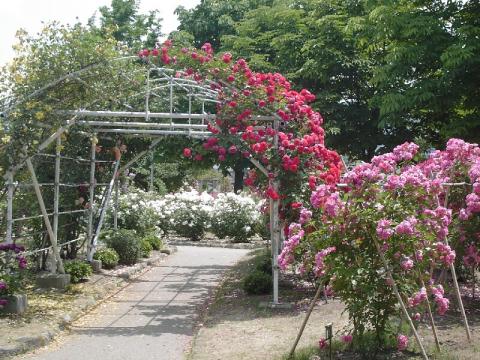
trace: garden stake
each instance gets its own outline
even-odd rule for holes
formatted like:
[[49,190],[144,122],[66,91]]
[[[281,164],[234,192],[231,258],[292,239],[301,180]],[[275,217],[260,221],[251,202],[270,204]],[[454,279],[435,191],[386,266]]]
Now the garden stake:
[[[429,315],[430,321],[432,326],[432,330],[436,346],[437,350],[440,351],[440,344],[438,338],[437,331],[433,316],[431,308],[430,302],[427,295],[427,297],[426,300],[428,313]],[[421,279],[422,288],[423,286],[426,290],[425,284],[423,279]]]
[[30,173],[36,195],[42,214],[48,233],[56,261],[57,269],[60,274],[65,274],[62,258],[60,256],[59,250],[57,244],[57,239],[53,231],[47,212],[41,191],[39,186],[34,168],[29,157],[26,162],[28,169]]
[[407,320],[414,334],[417,343],[421,350],[423,358],[427,360],[429,359],[427,355],[423,345],[413,323],[412,319],[410,317],[403,301],[397,287],[395,280],[394,280],[387,262],[381,249],[376,239],[374,239],[375,245],[383,263],[388,276],[391,281],[393,289],[398,301],[403,313]]
[[[450,270],[452,275],[457,301],[460,308],[461,313],[463,320],[468,341],[471,342],[471,335],[468,322],[463,304],[459,287],[456,274],[454,263],[450,263]],[[448,186],[445,196],[444,207],[447,208],[450,188]],[[448,239],[445,237],[444,241],[445,245],[449,246],[448,242]]]
[[320,296],[322,289],[323,288],[319,285],[314,297],[305,316],[305,317],[298,333],[295,341],[290,351],[288,358],[292,358],[299,341],[303,333],[309,318],[317,301]]

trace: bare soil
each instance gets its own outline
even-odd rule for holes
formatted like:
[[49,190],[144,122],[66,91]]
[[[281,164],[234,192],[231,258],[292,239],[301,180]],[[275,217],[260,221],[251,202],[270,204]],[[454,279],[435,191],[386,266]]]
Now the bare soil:
[[[236,266],[225,278],[210,305],[205,310],[205,315],[199,325],[198,331],[187,359],[192,360],[218,360],[222,359],[237,360],[276,360],[285,359],[295,339],[309,304],[314,295],[313,287],[305,284],[297,284],[285,275],[281,282],[280,293],[281,302],[292,303],[292,309],[279,309],[261,308],[259,303],[271,301],[271,296],[247,296],[241,288],[241,282],[252,263],[253,254]],[[480,360],[480,295],[475,301],[465,296],[464,302],[472,335],[472,342],[467,340],[464,326],[456,306],[455,299],[451,299],[451,310],[444,316],[435,318],[442,351],[436,352],[430,323],[420,324],[419,332],[430,359],[447,360]],[[349,317],[343,311],[345,306],[337,299],[329,299],[327,304],[323,299],[318,302],[311,316],[297,349],[303,354],[295,359],[312,360],[329,359],[328,353],[318,353],[318,339],[324,336],[326,324],[333,323],[334,334],[341,335]],[[410,333],[410,345],[406,352],[391,351],[377,354],[378,359],[422,359],[413,337]],[[343,350],[333,350],[333,359],[373,359],[373,354],[359,354]]]

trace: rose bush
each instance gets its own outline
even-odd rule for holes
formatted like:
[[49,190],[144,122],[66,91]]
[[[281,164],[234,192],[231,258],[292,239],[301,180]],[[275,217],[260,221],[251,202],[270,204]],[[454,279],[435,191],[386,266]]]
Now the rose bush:
[[14,294],[18,291],[22,289],[23,283],[23,273],[27,266],[27,261],[24,255],[21,254],[25,251],[23,246],[12,244],[2,243],[0,246],[0,309],[9,302],[5,298]]
[[256,225],[260,220],[260,215],[257,204],[252,197],[240,195],[233,193],[218,194],[213,204],[211,219],[212,231],[217,237],[222,238],[228,237],[234,239],[235,242],[245,242],[249,238],[255,234]]
[[[353,327],[352,332],[354,344],[361,344],[363,336],[371,331],[375,332],[378,347],[397,339],[401,349],[405,348],[409,340],[389,327],[389,319],[399,315],[398,303],[391,286],[396,283],[413,319],[418,321],[425,311],[426,301],[430,301],[438,314],[442,315],[448,310],[449,301],[441,284],[435,283],[434,270],[448,267],[457,260],[474,267],[478,265],[477,237],[465,235],[478,233],[478,215],[480,208],[477,204],[480,174],[479,147],[474,144],[469,144],[457,139],[448,141],[446,151],[435,151],[424,158],[418,151],[418,146],[412,143],[406,143],[397,147],[390,153],[374,157],[370,163],[359,164],[342,177],[343,186],[319,185],[312,194],[309,208],[300,208],[298,221],[289,225],[287,230],[288,238],[278,261],[283,269],[292,266],[301,274],[312,274],[333,289],[346,305]],[[391,271],[391,278],[380,256],[384,256]],[[454,240],[451,246],[447,243],[447,236]],[[462,258],[457,257],[457,252],[466,254]],[[460,186],[451,186],[453,182],[460,182]]]
[[[117,219],[119,228],[124,229],[135,230],[140,238],[158,230],[158,224],[160,220],[158,214],[152,206],[151,203],[156,198],[156,194],[143,191],[133,187],[129,187],[128,191],[119,196]],[[114,205],[114,200],[112,199],[111,203],[106,215],[105,225],[107,229],[113,227]]]

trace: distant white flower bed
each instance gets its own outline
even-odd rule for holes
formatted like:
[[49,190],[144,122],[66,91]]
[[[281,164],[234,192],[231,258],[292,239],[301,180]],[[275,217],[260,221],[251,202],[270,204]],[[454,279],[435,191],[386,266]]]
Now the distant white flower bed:
[[158,197],[154,194],[131,188],[131,191],[119,197],[119,209],[118,218],[119,226],[136,230],[136,226],[143,228],[151,226],[152,222],[165,233],[172,232],[180,236],[187,237],[193,240],[198,240],[202,238],[206,231],[210,231],[220,238],[230,237],[235,241],[247,241],[249,237],[253,236],[261,218],[260,208],[262,203],[247,195],[240,195],[233,193],[221,193],[215,198],[206,193],[200,193],[193,189],[187,189],[176,193]]

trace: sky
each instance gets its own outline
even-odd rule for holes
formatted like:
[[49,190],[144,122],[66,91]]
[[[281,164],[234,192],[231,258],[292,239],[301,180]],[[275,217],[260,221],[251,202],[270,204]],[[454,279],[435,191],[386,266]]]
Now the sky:
[[[12,47],[15,42],[15,33],[20,27],[31,33],[35,33],[41,30],[42,26],[42,22],[48,22],[56,20],[62,23],[75,23],[78,21],[85,23],[95,12],[99,7],[110,4],[112,0],[0,0],[0,11],[2,18],[0,21],[0,67],[8,62],[13,58],[14,54]],[[141,0],[140,5],[140,13],[146,13],[151,10],[159,9],[160,15],[163,19],[162,24],[162,33],[168,33],[177,28],[178,24],[177,18],[174,14],[174,10],[181,5],[188,9],[193,7],[200,3],[200,0]]]

